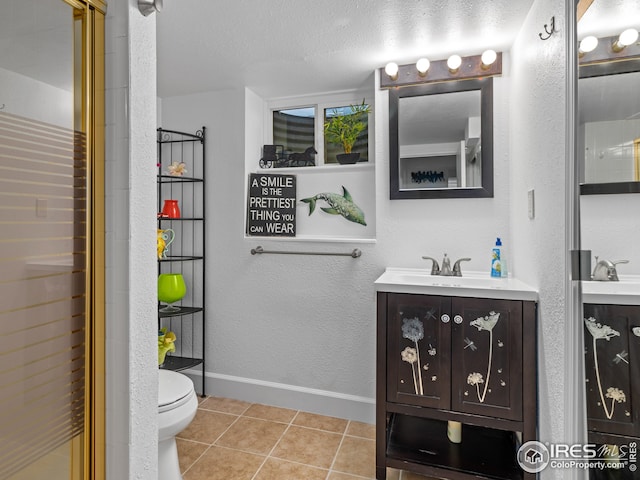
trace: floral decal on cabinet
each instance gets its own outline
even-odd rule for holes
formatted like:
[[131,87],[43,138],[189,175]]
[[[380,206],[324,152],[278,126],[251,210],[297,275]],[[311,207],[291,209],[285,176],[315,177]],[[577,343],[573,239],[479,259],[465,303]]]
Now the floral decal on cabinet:
[[403,337],[415,343],[415,347],[406,347],[401,353],[402,360],[411,364],[414,386],[416,395],[424,395],[424,391],[422,381],[420,354],[418,342],[424,338],[424,324],[416,317],[411,319],[404,318],[402,328]]
[[[593,350],[594,366],[602,408],[603,407],[607,419],[612,419],[616,403],[621,403],[626,402],[626,396],[623,390],[613,387],[608,388],[605,395],[603,391],[598,361],[597,346],[597,340],[604,340],[609,341],[611,338],[620,336],[620,333],[607,325],[598,323],[595,318],[591,317],[584,319],[586,327],[592,337],[593,343]],[[607,405],[605,398],[611,400],[611,406],[610,411]],[[616,356],[622,356],[620,353]]]
[[[488,389],[492,366],[493,350],[493,329],[499,320],[500,314],[492,311],[486,316],[477,318],[477,319],[470,322],[471,326],[476,327],[480,331],[485,331],[489,333],[489,342],[488,363],[487,367],[486,380],[481,373],[475,372],[470,373],[467,378],[467,383],[472,386],[475,386],[478,399],[482,403],[484,403]],[[480,385],[484,383],[484,387],[482,393],[480,393]]]

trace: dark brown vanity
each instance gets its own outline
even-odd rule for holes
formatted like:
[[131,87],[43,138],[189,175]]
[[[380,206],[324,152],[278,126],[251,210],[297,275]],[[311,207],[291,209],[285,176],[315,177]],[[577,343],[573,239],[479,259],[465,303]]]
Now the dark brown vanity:
[[636,279],[635,283],[626,281],[614,282],[584,282],[584,365],[588,438],[588,443],[595,444],[599,452],[606,452],[626,466],[622,469],[592,469],[589,473],[590,480],[636,478],[637,450],[640,439],[640,410],[637,404],[640,400],[640,365],[637,360],[640,354],[640,307],[638,300],[640,281]]
[[[409,285],[394,285],[387,272],[377,282],[377,348],[376,479],[385,480],[387,466],[440,478],[455,479],[527,479],[536,476],[524,472],[518,464],[517,453],[521,444],[537,439],[536,360],[536,306],[534,292],[514,292],[508,288],[515,280],[486,279],[487,288],[474,288],[483,282],[475,279],[424,276],[424,289],[418,275],[396,276],[402,281],[408,281]],[[461,443],[452,443],[447,436],[448,421],[462,422]],[[464,282],[476,282],[472,288]]]

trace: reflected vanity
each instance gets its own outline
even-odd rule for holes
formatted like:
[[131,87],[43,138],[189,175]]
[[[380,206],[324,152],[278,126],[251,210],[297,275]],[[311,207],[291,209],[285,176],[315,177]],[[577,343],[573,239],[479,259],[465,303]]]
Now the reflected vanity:
[[391,89],[389,93],[390,190],[390,199],[403,199],[493,197],[493,78],[486,78],[444,82]]

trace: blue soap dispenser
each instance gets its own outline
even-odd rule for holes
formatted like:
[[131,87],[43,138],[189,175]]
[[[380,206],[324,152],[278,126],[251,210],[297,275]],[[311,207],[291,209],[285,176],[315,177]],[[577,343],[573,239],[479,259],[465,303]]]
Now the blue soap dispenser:
[[499,278],[503,276],[502,267],[502,244],[501,239],[502,238],[498,237],[492,250],[491,265],[491,277]]

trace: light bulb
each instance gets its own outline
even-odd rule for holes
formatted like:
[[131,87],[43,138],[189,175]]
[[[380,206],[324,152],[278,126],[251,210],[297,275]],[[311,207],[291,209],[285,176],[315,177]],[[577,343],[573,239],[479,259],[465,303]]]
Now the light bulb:
[[497,57],[497,53],[493,50],[489,49],[489,50],[484,51],[481,56],[482,67],[483,69],[487,69],[496,61]]
[[420,76],[425,76],[430,67],[430,61],[426,58],[421,58],[416,62],[416,67],[418,71]]
[[385,73],[393,80],[397,79],[399,69],[398,65],[394,62],[389,62],[385,67]]
[[462,62],[462,60],[460,56],[454,54],[449,57],[447,61],[447,65],[451,73],[456,73],[460,67]]
[[637,30],[631,28],[622,32],[617,40],[613,44],[612,48],[614,52],[618,52],[622,51],[625,47],[630,45],[636,42],[638,38],[639,34]]
[[587,36],[580,41],[579,48],[579,53],[584,54],[593,51],[597,47],[598,43],[598,38],[594,36]]

